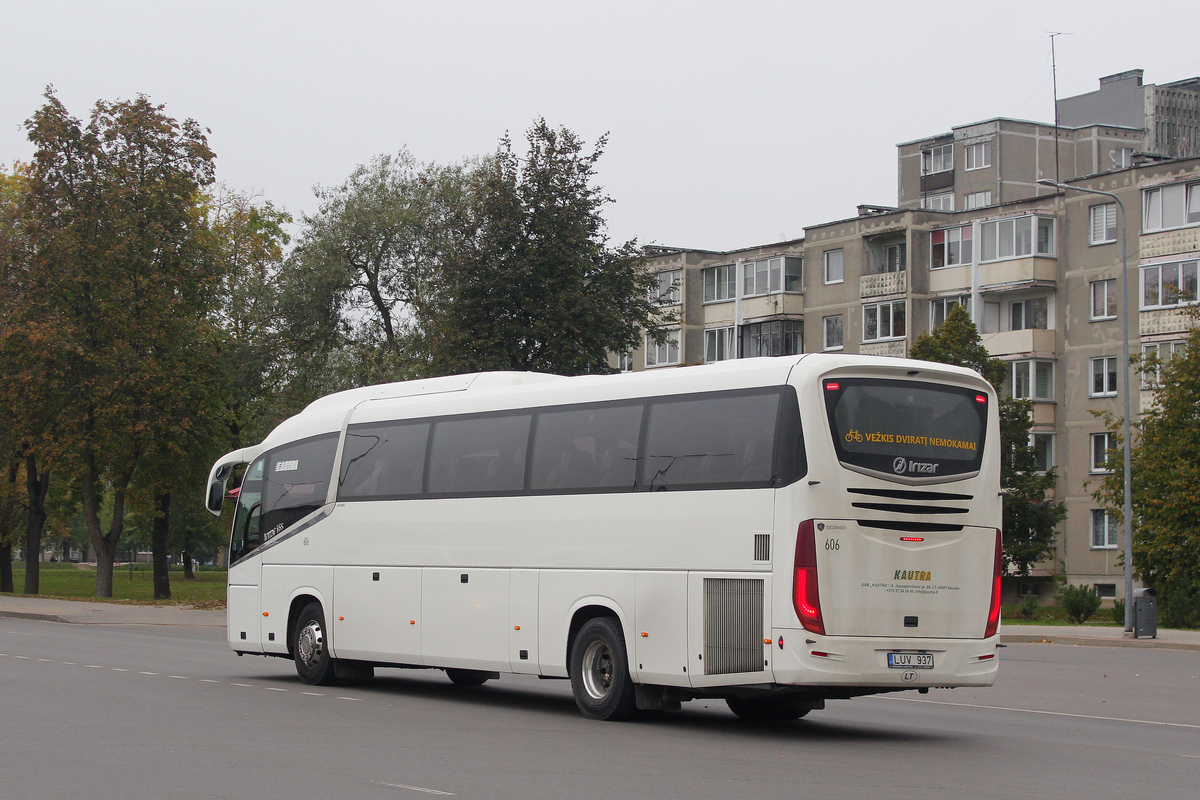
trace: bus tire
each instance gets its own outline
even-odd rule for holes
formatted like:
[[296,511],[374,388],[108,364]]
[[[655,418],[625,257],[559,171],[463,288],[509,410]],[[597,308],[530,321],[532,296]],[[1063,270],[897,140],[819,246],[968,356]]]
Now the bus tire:
[[728,697],[726,702],[730,710],[738,717],[744,720],[754,722],[781,722],[794,720],[802,718],[809,712],[809,708],[790,704],[785,700],[773,698],[746,698]]
[[611,721],[629,719],[636,711],[636,704],[634,686],[629,674],[626,645],[619,621],[612,617],[597,617],[585,623],[577,634],[572,647],[569,671],[573,695],[579,709],[586,718]]
[[458,686],[469,687],[480,686],[487,682],[493,675],[484,671],[450,668],[446,668],[445,673],[452,683]]
[[328,647],[328,634],[322,607],[319,602],[312,602],[305,606],[297,618],[293,643],[294,659],[298,675],[305,683],[313,685],[330,685],[336,681],[333,660],[330,655]]

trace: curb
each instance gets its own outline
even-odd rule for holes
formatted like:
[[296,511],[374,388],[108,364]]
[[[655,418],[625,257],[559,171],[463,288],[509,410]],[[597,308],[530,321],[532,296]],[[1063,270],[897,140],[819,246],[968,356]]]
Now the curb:
[[10,618],[67,623],[70,621],[59,615],[31,612],[9,611],[0,609],[0,618]]
[[1200,652],[1200,644],[1185,643],[1164,641],[1160,639],[1095,638],[1064,634],[1001,634],[1001,643],[1034,643],[1084,646],[1156,649]]

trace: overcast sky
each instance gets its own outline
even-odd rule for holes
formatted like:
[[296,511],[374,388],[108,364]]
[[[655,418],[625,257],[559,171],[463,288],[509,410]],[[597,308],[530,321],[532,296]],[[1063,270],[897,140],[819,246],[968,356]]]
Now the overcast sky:
[[299,2],[149,2],[0,0],[0,165],[32,156],[22,124],[40,104],[48,83],[76,117],[86,118],[94,102],[146,95],[177,119],[191,117],[210,130],[220,180],[235,189],[255,191],[297,215],[316,210],[312,186],[336,184],[373,155],[406,147],[421,161],[452,162],[491,151],[506,130],[523,150],[523,133],[536,117],[570,128],[590,142],[608,131],[609,144],[599,167],[601,183],[616,202],[606,211],[612,239],[725,250],[802,236],[805,226],[855,215],[858,203],[893,204],[896,196],[895,144],[996,115],[1048,121],[1054,117],[1049,30],[1070,33],[1056,39],[1059,97],[1094,91],[1101,76],[1143,67],[1148,84],[1200,75],[1200,53],[1194,43],[1200,9],[1195,0],[1052,2],[715,2],[601,2],[470,0]]

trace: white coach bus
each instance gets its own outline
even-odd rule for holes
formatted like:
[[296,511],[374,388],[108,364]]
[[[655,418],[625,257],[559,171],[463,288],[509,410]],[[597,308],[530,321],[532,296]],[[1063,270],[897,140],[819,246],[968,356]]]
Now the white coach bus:
[[566,378],[532,373],[481,373],[360,388],[321,398],[274,430],[262,443],[221,457],[210,473],[206,506],[219,514],[230,475],[244,463],[229,553],[228,635],[235,652],[291,658],[306,683],[370,677],[375,667],[437,668],[458,684],[479,684],[507,672],[569,679],[581,713],[597,719],[625,719],[640,709],[672,709],[695,698],[723,698],[739,717],[793,720],[833,699],[899,690],[992,685],[996,675],[1001,567],[998,416],[992,387],[971,370],[906,359],[810,354],[630,374]]

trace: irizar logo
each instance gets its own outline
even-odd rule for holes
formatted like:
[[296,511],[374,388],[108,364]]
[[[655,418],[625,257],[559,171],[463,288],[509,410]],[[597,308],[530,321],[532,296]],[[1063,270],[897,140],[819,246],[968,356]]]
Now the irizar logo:
[[893,463],[893,470],[898,474],[910,473],[927,474],[935,474],[939,465],[932,462],[920,462],[908,460],[904,457],[897,457]]

